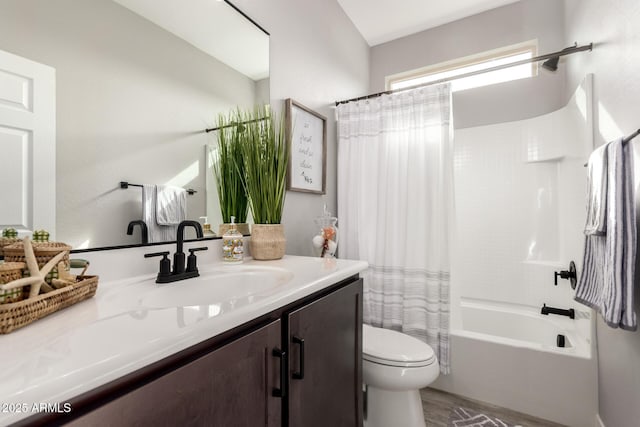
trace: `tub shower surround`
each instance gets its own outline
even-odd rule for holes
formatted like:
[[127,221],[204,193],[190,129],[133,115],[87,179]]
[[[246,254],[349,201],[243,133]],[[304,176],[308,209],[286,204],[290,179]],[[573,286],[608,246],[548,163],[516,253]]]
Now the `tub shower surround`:
[[[597,368],[593,311],[573,301],[574,292],[566,279],[554,284],[554,272],[566,271],[571,261],[581,262],[585,215],[586,171],[583,165],[593,148],[591,129],[591,76],[586,77],[566,107],[548,114],[525,120],[457,130],[454,155],[456,223],[452,255],[451,375],[440,377],[434,386],[440,389],[575,427],[594,425],[597,411]],[[575,319],[554,314],[541,315],[542,306],[575,310]],[[566,347],[557,347],[563,339]]]

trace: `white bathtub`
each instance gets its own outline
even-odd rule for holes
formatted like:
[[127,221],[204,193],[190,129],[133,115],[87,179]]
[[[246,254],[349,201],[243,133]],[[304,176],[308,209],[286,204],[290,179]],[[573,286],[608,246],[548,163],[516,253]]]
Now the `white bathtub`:
[[[431,386],[453,393],[504,407],[570,426],[581,427],[591,427],[596,425],[597,404],[597,366],[592,335],[593,323],[591,310],[575,305],[576,319],[555,315],[542,316],[538,308],[503,304],[478,300],[463,299],[452,315],[451,346],[451,375],[441,377]],[[565,335],[566,347],[561,348],[556,345],[557,334]]]
[[[460,317],[459,326],[451,332],[456,335],[473,339],[487,340],[512,346],[569,355],[589,359],[591,358],[591,311],[585,308],[576,307],[576,319],[555,315],[541,315],[540,309],[527,306],[518,306],[489,302],[475,301],[467,299],[460,302]],[[557,335],[565,335],[565,348],[557,347]]]

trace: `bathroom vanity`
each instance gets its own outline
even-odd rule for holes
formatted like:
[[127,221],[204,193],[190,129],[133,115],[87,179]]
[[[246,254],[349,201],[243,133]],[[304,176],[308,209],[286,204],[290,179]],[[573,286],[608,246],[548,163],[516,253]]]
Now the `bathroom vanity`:
[[[268,262],[249,261],[240,266],[208,265],[201,269],[201,277],[164,285],[155,284],[155,276],[149,275],[101,283],[94,298],[44,319],[12,334],[0,337],[4,349],[11,348],[7,368],[0,375],[0,393],[5,401],[21,406],[24,411],[0,414],[0,425],[93,425],[322,426],[357,426],[362,424],[361,362],[362,342],[362,281],[357,274],[367,266],[364,262],[287,256],[281,260]],[[49,403],[48,409],[33,414],[33,404]]]

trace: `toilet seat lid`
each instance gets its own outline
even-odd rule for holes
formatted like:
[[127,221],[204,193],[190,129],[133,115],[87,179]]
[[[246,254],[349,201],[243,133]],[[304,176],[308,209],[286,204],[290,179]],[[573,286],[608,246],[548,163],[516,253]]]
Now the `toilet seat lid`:
[[429,345],[411,336],[392,330],[363,325],[363,358],[371,362],[394,366],[414,367],[421,366],[426,366],[435,362],[436,358],[434,351]]

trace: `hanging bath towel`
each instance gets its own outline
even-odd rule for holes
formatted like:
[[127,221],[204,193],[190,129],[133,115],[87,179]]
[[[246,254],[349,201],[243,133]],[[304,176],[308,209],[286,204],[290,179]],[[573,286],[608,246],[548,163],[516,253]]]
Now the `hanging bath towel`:
[[629,330],[637,330],[636,315],[634,311],[634,294],[636,246],[636,233],[633,164],[633,154],[631,144],[623,142],[619,139],[594,152],[589,159],[589,193],[585,231],[585,249],[583,261],[583,269],[576,290],[575,300],[597,310],[609,326]]

